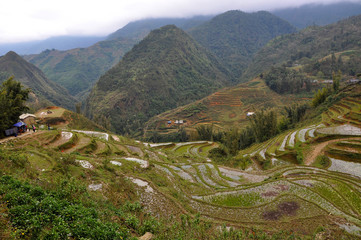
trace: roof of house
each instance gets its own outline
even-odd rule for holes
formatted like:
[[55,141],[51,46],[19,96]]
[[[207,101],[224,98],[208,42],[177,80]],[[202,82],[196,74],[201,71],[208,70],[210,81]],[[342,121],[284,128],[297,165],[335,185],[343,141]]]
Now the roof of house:
[[29,117],[33,117],[35,118],[37,117],[33,114],[25,113],[27,114],[23,114],[19,116],[19,119],[22,119],[20,120],[25,119]]

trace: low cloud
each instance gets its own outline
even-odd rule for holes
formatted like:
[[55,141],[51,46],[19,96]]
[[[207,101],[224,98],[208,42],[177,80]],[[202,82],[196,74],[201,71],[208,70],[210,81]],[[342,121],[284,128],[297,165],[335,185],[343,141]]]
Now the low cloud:
[[250,1],[228,0],[151,0],[104,0],[100,1],[96,0],[55,0],[51,1],[47,0],[18,0],[16,1],[3,1],[0,10],[0,43],[26,41],[37,40],[47,38],[51,36],[68,35],[93,35],[104,36],[122,27],[131,21],[153,17],[189,17],[197,15],[203,15],[216,14],[235,9],[249,12],[263,10],[272,10],[287,7],[294,7],[309,3],[326,4],[340,2],[336,0],[301,0],[297,1],[283,0],[256,0]]

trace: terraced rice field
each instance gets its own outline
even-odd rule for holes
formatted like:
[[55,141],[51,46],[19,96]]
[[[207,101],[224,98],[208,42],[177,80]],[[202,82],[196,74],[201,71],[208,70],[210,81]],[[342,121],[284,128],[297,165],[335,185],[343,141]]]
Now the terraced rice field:
[[[54,165],[50,156],[46,156],[41,152],[44,148],[59,152],[63,151],[75,156],[75,162],[69,171],[74,175],[91,182],[88,188],[106,194],[106,188],[111,182],[100,182],[100,176],[123,175],[136,187],[139,198],[147,211],[154,214],[192,214],[199,213],[201,217],[216,224],[226,224],[227,226],[259,228],[268,231],[291,230],[303,235],[313,235],[315,231],[321,227],[334,229],[336,227],[349,232],[355,238],[361,237],[361,200],[361,123],[356,118],[349,122],[345,117],[351,112],[359,113],[361,104],[348,98],[324,113],[323,122],[315,122],[281,134],[264,143],[256,145],[241,152],[242,156],[249,156],[252,162],[248,169],[242,170],[218,165],[207,157],[209,150],[217,146],[214,142],[201,141],[197,142],[152,144],[130,141],[122,143],[111,138],[102,138],[103,134],[68,131],[45,131],[33,137],[32,141],[20,138],[14,145],[14,149],[17,145],[31,148],[29,160],[31,164],[35,164],[39,172],[39,177],[50,172]],[[303,153],[303,163],[294,164],[299,153]],[[317,157],[326,155],[330,158],[321,160]]]

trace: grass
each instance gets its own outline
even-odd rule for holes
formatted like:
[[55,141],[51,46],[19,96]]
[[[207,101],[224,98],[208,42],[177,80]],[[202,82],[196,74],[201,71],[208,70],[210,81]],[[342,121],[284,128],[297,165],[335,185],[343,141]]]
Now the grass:
[[261,197],[259,193],[251,192],[252,193],[237,195],[233,195],[215,196],[210,199],[210,202],[214,204],[223,206],[242,207],[248,207],[263,203],[264,199]]

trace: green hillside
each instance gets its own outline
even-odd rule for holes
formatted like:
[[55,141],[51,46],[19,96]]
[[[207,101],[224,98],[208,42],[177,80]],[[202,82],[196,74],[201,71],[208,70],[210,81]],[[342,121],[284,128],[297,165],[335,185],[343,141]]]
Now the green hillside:
[[[221,144],[207,141],[153,144],[131,140],[114,134],[92,131],[79,131],[76,127],[56,125],[54,130],[41,130],[2,140],[0,146],[0,211],[0,235],[1,239],[26,238],[32,239],[55,238],[133,239],[146,233],[156,239],[321,239],[359,239],[361,230],[360,177],[361,105],[360,96],[361,84],[342,85],[341,90],[332,93],[326,101],[311,110],[295,128],[285,131],[263,143],[258,143],[237,153],[236,157],[220,160],[212,157]],[[53,108],[39,111],[37,116],[44,116],[43,112],[52,111],[46,118],[56,118],[65,114],[64,108]]]
[[69,109],[75,109],[76,100],[71,96],[69,94],[66,89],[51,81],[45,76],[43,72],[32,64],[26,61],[14,52],[9,52],[4,56],[0,58],[0,80],[3,81],[7,79],[8,77],[13,75],[17,81],[21,82],[24,86],[29,88],[33,91],[30,94],[30,98],[28,103],[31,108],[36,109],[42,107],[51,105],[55,105],[62,106]]
[[279,35],[295,32],[295,28],[287,22],[267,12],[246,13],[244,12],[234,10],[218,15],[209,21],[189,31],[193,38],[210,50],[218,57],[222,60],[225,65],[238,77],[239,77],[246,68],[252,59],[253,55],[270,40]]
[[262,49],[256,54],[245,74],[244,78],[251,78],[271,68],[271,66],[279,66],[283,64],[287,66],[296,66],[311,63],[329,55],[333,53],[342,52],[349,50],[360,50],[360,45],[359,41],[361,32],[359,26],[361,23],[361,16],[355,16],[337,23],[322,27],[309,27],[297,33],[295,33],[278,37],[272,40]]
[[232,82],[231,74],[223,67],[214,56],[198,44],[183,31],[174,26],[170,25],[153,31],[129,52],[124,57],[118,64],[101,77],[93,89],[86,103],[87,116],[91,117],[106,126],[110,125],[112,129],[119,133],[128,133],[133,134],[141,131],[144,123],[153,116],[204,97]]
[[89,94],[90,89],[99,77],[117,63],[125,53],[130,50],[135,43],[135,40],[117,39],[116,40],[102,41],[95,44],[87,48],[78,48],[65,51],[51,50],[46,50],[40,54],[23,56],[25,59],[38,67],[45,73],[47,77],[67,89],[69,93],[78,99],[81,99]]
[[[274,92],[265,84],[263,80],[257,78],[249,82],[240,84],[236,86],[223,89],[212,94],[198,101],[165,112],[153,117],[147,122],[144,137],[151,137],[155,132],[160,134],[160,139],[166,139],[177,133],[181,127],[190,135],[195,132],[198,127],[203,125],[207,126],[211,126],[216,130],[220,130],[224,131],[233,128],[245,129],[249,124],[249,120],[247,116],[247,112],[254,112],[261,109],[272,108],[276,109],[279,113],[283,112],[285,106],[296,103],[303,104],[308,98],[303,95],[298,96],[289,94],[285,95],[281,95]],[[176,120],[182,120],[184,124],[175,124]],[[171,121],[170,125],[167,121]]]

